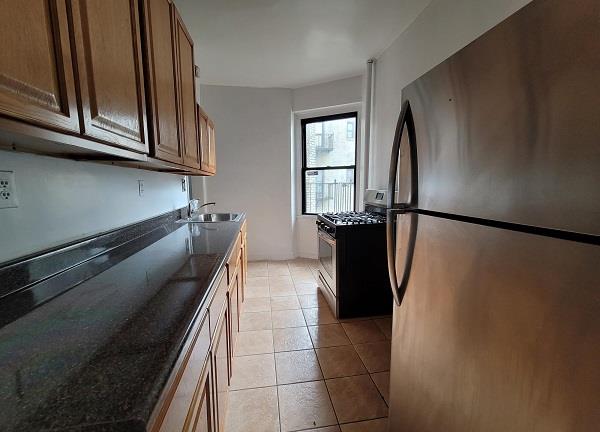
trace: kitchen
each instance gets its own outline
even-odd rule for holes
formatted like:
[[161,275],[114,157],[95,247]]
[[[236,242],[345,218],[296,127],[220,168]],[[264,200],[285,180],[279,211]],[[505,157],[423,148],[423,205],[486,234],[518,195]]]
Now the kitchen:
[[593,0],[477,0],[351,1],[33,0],[0,2],[3,49],[0,76],[0,430],[207,431],[593,431],[600,425],[600,305],[598,301],[600,250],[600,115],[600,4]]

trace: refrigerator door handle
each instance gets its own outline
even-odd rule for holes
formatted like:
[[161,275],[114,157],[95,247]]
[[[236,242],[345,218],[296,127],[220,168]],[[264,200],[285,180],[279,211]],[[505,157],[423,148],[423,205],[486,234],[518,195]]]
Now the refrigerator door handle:
[[[406,207],[407,208],[387,209],[386,216],[387,260],[391,287],[394,300],[396,305],[400,306],[408,284],[416,240],[418,220],[418,214],[416,210],[412,208]],[[410,222],[408,240],[405,246],[406,250],[401,278],[398,279],[396,272],[396,221],[398,215],[408,215]]]
[[399,306],[401,302],[398,291],[398,285],[396,271],[396,246],[395,242],[396,236],[395,230],[396,216],[405,212],[401,209],[393,209],[389,208],[386,212],[386,233],[387,255],[387,259],[390,284],[395,304]]
[[[390,282],[394,300],[397,305],[401,304],[408,276],[408,272],[412,258],[412,250],[414,246],[414,237],[416,237],[416,222],[411,224],[411,238],[408,247],[412,249],[407,252],[403,275],[399,285],[396,270],[396,216],[409,212],[417,205],[418,191],[418,173],[416,139],[415,127],[409,100],[403,103],[396,127],[391,157],[388,182],[387,201],[386,235],[388,270]],[[409,143],[411,174],[411,189],[410,203],[396,203],[396,181],[400,152],[400,146],[405,126],[407,128]]]
[[[387,208],[397,208],[416,207],[418,200],[418,173],[417,152],[415,126],[411,108],[409,101],[407,99],[403,104],[396,126],[391,156],[388,180],[387,197]],[[410,203],[396,203],[396,181],[402,137],[405,126],[408,134],[408,141],[410,156],[410,164],[411,170],[410,183]]]

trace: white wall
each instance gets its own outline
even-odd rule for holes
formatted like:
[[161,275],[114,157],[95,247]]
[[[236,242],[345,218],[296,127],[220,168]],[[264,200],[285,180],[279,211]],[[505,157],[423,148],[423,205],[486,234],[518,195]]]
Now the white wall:
[[369,159],[369,188],[385,188],[387,184],[387,176],[392,143],[396,122],[400,109],[402,88],[447,58],[529,2],[530,0],[433,0],[407,29],[377,58],[375,78],[375,96],[373,130],[373,137]]
[[[347,112],[358,111],[357,127],[356,132],[359,139],[359,151],[357,155],[357,162],[358,180],[357,191],[361,186],[361,152],[362,144],[361,135],[362,108],[361,104],[363,88],[363,76],[357,76],[321,84],[294,89],[292,94],[293,100],[294,120],[295,178],[295,193],[297,197],[295,211],[297,216],[294,226],[294,234],[296,254],[301,257],[318,258],[318,243],[316,227],[316,216],[308,215],[302,215],[301,200],[301,139],[300,120],[303,118]],[[363,194],[357,194],[360,198]]]
[[193,195],[204,202],[217,201],[216,210],[225,211],[242,210],[248,214],[249,256],[250,260],[273,259],[287,259],[299,256],[315,258],[317,254],[317,240],[314,216],[302,216],[298,200],[301,199],[298,164],[300,154],[298,129],[299,117],[356,110],[360,111],[360,101],[362,97],[362,76],[297,89],[255,88],[201,85],[198,92],[200,103],[215,122],[216,134],[217,174],[212,178],[192,178]]
[[[6,261],[71,241],[143,220],[185,206],[187,202],[187,192],[182,192],[181,176],[87,162],[82,162],[9,151],[0,151],[0,170],[14,170],[19,204],[18,208],[0,209],[0,262]],[[144,196],[138,195],[138,180],[144,180]]]
[[292,93],[293,102],[292,100],[293,111],[297,112],[327,107],[331,107],[358,102],[362,100],[362,93],[363,77],[361,75],[353,77],[310,86],[294,89]]
[[[292,160],[290,125],[291,121],[291,90],[201,85],[198,90],[201,104],[215,123],[217,174],[210,178],[192,180],[193,194],[203,200],[217,202],[216,211],[246,211],[248,219],[249,258],[253,260],[266,259],[287,259],[294,258],[291,166]],[[200,193],[204,181],[206,194]]]

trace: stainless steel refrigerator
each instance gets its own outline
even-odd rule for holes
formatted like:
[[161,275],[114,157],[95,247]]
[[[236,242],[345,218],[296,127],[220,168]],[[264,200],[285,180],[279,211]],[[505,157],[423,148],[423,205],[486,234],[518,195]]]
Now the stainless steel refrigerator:
[[403,103],[392,151],[388,192],[388,265],[395,302],[390,387],[390,430],[401,432],[555,432],[600,430],[600,0],[535,0],[402,90]]

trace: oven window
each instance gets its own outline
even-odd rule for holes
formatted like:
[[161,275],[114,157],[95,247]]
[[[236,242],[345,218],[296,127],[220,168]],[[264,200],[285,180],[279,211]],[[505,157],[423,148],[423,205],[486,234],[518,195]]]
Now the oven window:
[[332,256],[333,252],[333,247],[323,239],[319,236],[319,259],[323,267],[326,271],[331,279],[334,279],[333,262]]

